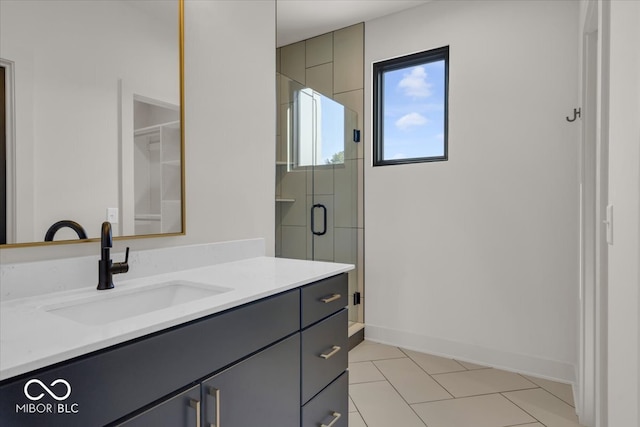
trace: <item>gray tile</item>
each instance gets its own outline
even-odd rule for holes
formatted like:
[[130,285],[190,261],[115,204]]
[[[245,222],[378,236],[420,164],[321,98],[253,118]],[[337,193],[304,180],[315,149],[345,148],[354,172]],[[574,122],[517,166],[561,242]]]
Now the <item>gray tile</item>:
[[544,379],[523,375],[525,378],[541,387],[570,405],[575,407],[572,385]]
[[332,98],[333,94],[333,63],[328,63],[326,64],[319,65],[312,67],[306,68],[306,85],[329,98]]
[[565,402],[543,389],[537,387],[537,389],[517,391],[505,393],[502,394],[510,400],[533,416],[547,427],[580,427],[574,408]]
[[[347,228],[335,227],[334,232],[334,262],[355,264],[357,260],[357,229],[351,228]],[[354,284],[350,283],[350,289],[349,293],[351,294],[356,289],[351,289],[351,286],[355,288],[356,284],[355,282],[356,278],[354,276]]]
[[350,395],[358,409],[360,414],[368,427],[388,427],[392,426],[413,427],[425,427],[425,425],[411,408],[394,389],[387,381],[365,383],[350,385]]
[[349,352],[349,361],[350,363],[362,361],[387,359],[396,358],[403,358],[407,356],[396,347],[377,343],[365,340]]
[[405,349],[401,349],[423,369],[430,374],[437,374],[462,371],[466,370],[461,364],[452,359],[427,354]]
[[328,63],[333,61],[333,33],[328,33],[323,35],[322,35],[306,40],[306,67],[311,67],[322,64]]
[[334,195],[334,166],[328,165],[323,165],[321,166],[307,169],[307,194],[326,195]]
[[280,49],[280,61],[281,73],[286,76],[303,84],[305,84],[306,65],[305,64],[305,41],[296,43],[285,46]]
[[459,427],[463,426],[484,427],[499,427],[510,426],[537,421],[500,394],[491,394],[487,395],[417,404],[411,406],[424,422],[430,427]]
[[307,254],[306,250],[307,244],[307,227],[289,226],[281,226],[281,250],[282,256],[286,258],[303,259],[307,259]]
[[456,397],[462,397],[525,389],[538,387],[518,374],[495,369],[482,369],[478,370],[440,374],[433,376],[443,387]]
[[340,93],[359,89],[363,89],[364,47],[364,24],[358,24],[334,32],[334,88],[333,93]]
[[451,395],[409,358],[402,359],[393,359],[381,360],[373,362],[386,378],[409,404],[423,402],[447,399],[452,399]]
[[348,367],[349,371],[349,384],[353,384],[366,382],[383,381],[385,380],[385,378],[375,365],[371,361],[361,362],[349,363]]
[[336,209],[335,214],[335,219],[336,227],[351,228],[356,228],[358,223],[358,199],[357,195],[358,187],[358,164],[359,160],[345,160],[344,164],[334,166],[334,180]]

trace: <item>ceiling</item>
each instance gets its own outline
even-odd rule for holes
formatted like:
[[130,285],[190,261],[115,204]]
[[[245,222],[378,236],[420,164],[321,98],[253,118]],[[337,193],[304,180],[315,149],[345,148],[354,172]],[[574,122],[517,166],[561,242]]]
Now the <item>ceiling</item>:
[[426,3],[433,0],[277,0],[277,48],[286,45],[320,35],[358,23],[367,21]]

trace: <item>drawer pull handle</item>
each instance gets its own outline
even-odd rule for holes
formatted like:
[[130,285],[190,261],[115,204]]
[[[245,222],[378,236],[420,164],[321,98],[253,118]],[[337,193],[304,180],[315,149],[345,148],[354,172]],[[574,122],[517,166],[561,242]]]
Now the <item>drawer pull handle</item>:
[[196,413],[196,427],[201,427],[201,423],[200,414],[201,413],[200,406],[200,401],[198,400],[190,399],[189,404],[191,408],[195,409]]
[[220,427],[220,390],[216,388],[212,387],[210,387],[208,391],[209,395],[215,398],[215,424],[210,424],[210,427]]
[[320,300],[324,303],[329,303],[340,299],[342,295],[338,294],[333,294],[332,296],[323,298]]
[[340,419],[342,415],[341,414],[337,412],[333,412],[332,416],[334,417],[332,421],[328,424],[327,425],[323,424],[321,424],[321,427],[331,427]]
[[326,360],[327,359],[328,359],[337,353],[341,350],[341,348],[340,346],[336,346],[334,345],[329,353],[325,354],[320,354],[320,357]]

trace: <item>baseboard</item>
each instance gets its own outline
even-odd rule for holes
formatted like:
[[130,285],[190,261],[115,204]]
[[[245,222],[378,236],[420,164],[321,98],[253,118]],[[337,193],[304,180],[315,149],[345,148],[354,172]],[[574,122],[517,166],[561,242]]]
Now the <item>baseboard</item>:
[[365,333],[364,327],[353,334],[349,336],[349,351],[359,344],[363,341],[364,341]]
[[415,334],[410,332],[397,330],[366,324],[365,339],[372,341],[435,355],[520,373],[569,384],[575,384],[576,380],[574,365],[568,363],[540,358],[533,356],[507,352],[475,345]]

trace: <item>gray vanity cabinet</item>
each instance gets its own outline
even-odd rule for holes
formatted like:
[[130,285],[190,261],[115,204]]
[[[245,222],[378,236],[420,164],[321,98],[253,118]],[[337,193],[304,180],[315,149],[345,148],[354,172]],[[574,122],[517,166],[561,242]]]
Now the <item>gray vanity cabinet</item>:
[[175,426],[176,427],[201,426],[200,420],[201,414],[201,397],[200,386],[196,385],[177,395],[164,401],[159,404],[119,425],[123,427]]
[[203,426],[245,427],[252,426],[300,426],[299,395],[300,380],[299,333],[255,355],[202,382]]
[[[0,382],[0,426],[59,426],[63,427],[110,426],[157,426],[161,427],[202,426],[230,427],[279,426],[342,426],[347,421],[347,354],[346,273],[323,280],[91,353]],[[59,396],[65,392],[60,383],[64,379],[68,393],[61,402]],[[58,387],[49,392],[43,386]]]
[[300,422],[299,399],[300,372],[299,367],[299,333],[288,338],[230,367],[197,385],[190,388],[153,406],[149,409],[118,425],[122,427],[137,427],[160,426],[181,427],[222,426],[226,427],[269,426],[298,426]]

